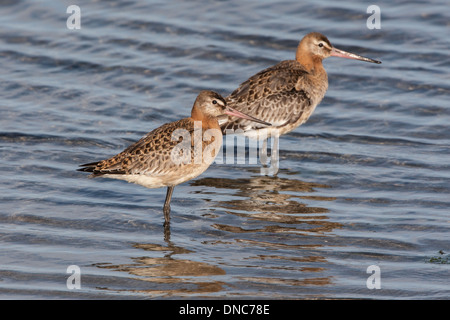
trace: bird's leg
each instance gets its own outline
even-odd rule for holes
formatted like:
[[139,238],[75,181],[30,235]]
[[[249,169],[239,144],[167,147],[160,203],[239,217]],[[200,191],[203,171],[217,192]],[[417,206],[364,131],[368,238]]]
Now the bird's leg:
[[279,136],[277,135],[272,135],[271,140],[272,138],[273,143],[271,151],[271,161],[272,175],[275,176],[277,175],[279,168]]
[[164,226],[169,226],[170,220],[170,204],[173,191],[174,187],[173,186],[169,186],[167,189],[166,197],[163,209],[165,220]]
[[267,142],[268,138],[264,138],[263,141],[262,146],[260,146],[259,152],[259,156],[261,164],[265,167],[267,164],[267,158],[268,160],[267,151]]

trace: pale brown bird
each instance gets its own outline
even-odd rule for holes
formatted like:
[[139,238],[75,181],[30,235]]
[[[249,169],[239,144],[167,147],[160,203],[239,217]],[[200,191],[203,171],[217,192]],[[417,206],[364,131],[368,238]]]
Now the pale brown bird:
[[315,31],[306,35],[300,42],[297,48],[295,60],[285,60],[254,75],[244,82],[226,98],[227,105],[246,114],[271,123],[272,127],[265,127],[241,118],[232,117],[221,127],[224,133],[233,133],[238,129],[243,130],[248,136],[253,137],[263,134],[268,137],[286,134],[306,122],[323,98],[328,87],[328,81],[327,74],[322,64],[322,60],[331,56],[360,60],[380,64],[380,61],[364,57],[335,48],[325,36]]
[[148,188],[168,187],[164,207],[164,212],[167,224],[169,219],[171,197],[175,186],[198,176],[206,170],[214,160],[222,145],[222,133],[219,125],[218,118],[225,114],[258,122],[264,125],[270,125],[270,123],[264,122],[235,110],[227,106],[225,100],[217,93],[210,91],[202,91],[196,99],[191,112],[191,117],[165,124],[149,133],[117,155],[105,160],[84,164],[79,171],[91,172],[93,177],[100,176],[124,180],[138,184]]

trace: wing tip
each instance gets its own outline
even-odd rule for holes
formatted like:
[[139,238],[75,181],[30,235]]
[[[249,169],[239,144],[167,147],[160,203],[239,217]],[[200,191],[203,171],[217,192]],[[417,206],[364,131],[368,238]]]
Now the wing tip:
[[76,171],[93,173],[92,174],[91,176],[96,177],[94,176],[99,176],[107,174],[118,175],[122,174],[126,174],[125,170],[121,169],[112,169],[114,170],[106,169],[96,169],[98,165],[101,161],[96,161],[98,162],[95,162],[79,165],[79,167]]
[[94,176],[101,175],[101,173],[95,170],[100,161],[95,161],[97,162],[93,162],[79,165],[80,168],[76,169],[76,171],[93,173],[91,174]]

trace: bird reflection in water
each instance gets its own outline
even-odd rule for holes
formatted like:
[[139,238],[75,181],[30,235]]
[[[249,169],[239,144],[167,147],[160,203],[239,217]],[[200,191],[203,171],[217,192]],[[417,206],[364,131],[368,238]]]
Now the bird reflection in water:
[[[192,251],[174,245],[170,241],[166,241],[167,245],[153,244],[134,244],[133,247],[149,252],[150,255],[160,255],[156,257],[149,256],[132,258],[133,262],[129,264],[114,265],[110,264],[96,264],[97,267],[117,271],[126,272],[135,277],[140,281],[145,281],[144,285],[139,284],[129,291],[144,293],[153,296],[190,296],[194,294],[205,294],[218,292],[223,290],[224,282],[216,280],[216,278],[225,275],[225,271],[217,266],[203,262],[177,258],[173,255],[182,254],[184,255],[192,253]],[[160,253],[164,254],[161,258]]]
[[[280,290],[305,290],[311,292],[320,287],[331,285],[333,281],[327,270],[328,261],[321,247],[329,246],[327,234],[342,225],[328,220],[328,209],[320,206],[309,206],[299,200],[310,203],[316,201],[321,203],[335,199],[316,195],[317,191],[330,186],[282,177],[269,177],[256,175],[249,178],[228,179],[207,177],[191,181],[190,186],[202,186],[213,189],[229,190],[232,194],[214,193],[218,195],[210,202],[208,213],[203,215],[205,221],[219,218],[218,211],[227,215],[220,217],[220,223],[211,223],[209,230],[203,229],[197,240],[202,252],[235,252],[237,255],[213,256],[198,262],[197,246],[175,245],[171,240],[170,225],[164,231],[164,244],[139,243],[132,246],[146,252],[140,256],[132,258],[132,263],[119,265],[97,264],[98,268],[105,268],[128,273],[139,282],[130,290],[157,297],[167,297],[217,296],[230,295],[241,290],[254,290],[264,296],[265,288],[273,290],[274,286],[279,286]],[[286,176],[293,175],[282,169],[281,175]]]
[[[246,229],[239,225],[234,226],[222,224],[213,225],[218,229],[239,233],[248,232],[266,231],[271,232],[324,233],[340,227],[339,223],[330,222],[327,214],[329,210],[323,207],[313,207],[296,200],[301,199],[309,202],[314,201],[332,201],[336,198],[316,195],[304,195],[310,193],[315,193],[316,189],[329,188],[329,186],[321,184],[301,181],[296,179],[282,178],[278,176],[270,177],[257,175],[247,178],[230,179],[226,178],[213,178],[207,177],[198,179],[189,183],[193,186],[204,186],[222,189],[229,189],[234,192],[224,200],[218,200],[214,202],[214,206],[224,209],[230,214],[252,220],[257,220],[270,222],[260,225],[259,229]],[[282,169],[281,173],[288,172]]]

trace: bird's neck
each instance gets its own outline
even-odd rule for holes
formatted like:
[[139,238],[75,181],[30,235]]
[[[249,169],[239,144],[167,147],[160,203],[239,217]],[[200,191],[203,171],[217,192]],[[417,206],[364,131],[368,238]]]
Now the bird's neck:
[[217,118],[215,117],[208,116],[203,113],[195,107],[192,110],[191,115],[191,119],[194,121],[201,121],[202,125],[202,128],[205,130],[213,128],[217,129],[221,129],[220,128]]
[[296,53],[296,61],[300,63],[309,73],[321,73],[325,71],[323,67],[322,60],[322,58],[306,53],[302,50],[300,46],[299,46]]

